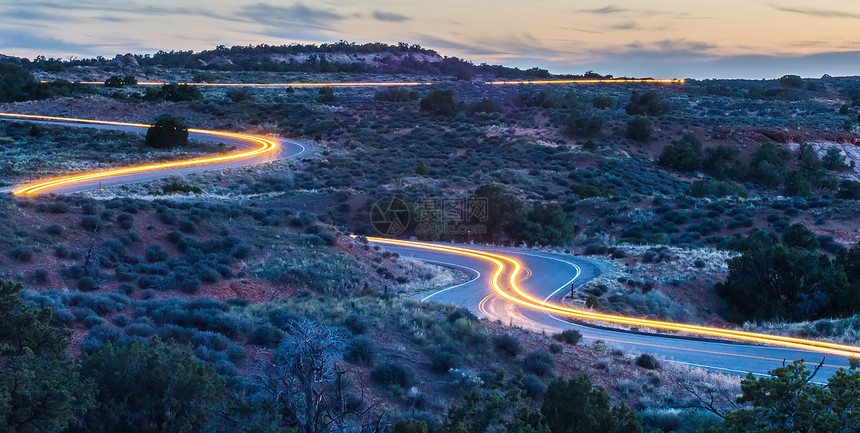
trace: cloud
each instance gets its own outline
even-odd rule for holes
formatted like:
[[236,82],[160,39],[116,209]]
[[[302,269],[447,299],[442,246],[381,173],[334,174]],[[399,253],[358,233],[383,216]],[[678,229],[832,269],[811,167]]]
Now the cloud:
[[860,14],[841,11],[810,8],[794,8],[777,5],[770,5],[775,9],[780,11],[822,18],[845,18],[860,19]]
[[609,5],[601,8],[589,9],[582,9],[578,11],[582,13],[599,14],[603,15],[608,14],[615,14],[628,12],[629,10],[624,8],[620,8],[613,5]]
[[621,23],[611,26],[611,29],[616,30],[634,30],[641,29],[641,27],[636,22],[632,21],[629,21]]
[[279,27],[287,25],[293,25],[318,29],[329,30],[333,30],[333,23],[339,21],[344,20],[345,16],[328,10],[309,7],[301,3],[296,3],[289,6],[276,6],[263,3],[255,3],[247,6],[243,8],[240,14],[253,21],[275,27]]
[[406,16],[399,14],[395,13],[378,11],[374,11],[372,15],[376,20],[387,22],[402,22],[410,20],[410,18]]
[[62,52],[69,53],[94,52],[98,48],[116,46],[116,44],[104,44],[92,45],[79,43],[75,43],[60,39],[46,36],[22,29],[4,29],[0,31],[0,45],[8,49],[22,49],[44,51],[50,51],[54,53]]
[[[44,1],[26,2],[26,9],[20,8],[26,16],[27,11],[40,11],[30,13],[34,15],[39,14],[46,18],[63,18],[68,19],[67,13],[74,11],[111,12],[143,15],[189,15],[213,18],[224,20],[235,20],[234,16],[215,13],[211,10],[180,7],[162,7],[145,4],[138,4],[131,2],[120,3],[116,2],[86,1],[60,2]],[[0,6],[8,1],[0,0]],[[3,16],[9,16],[5,10]],[[9,1],[9,4],[18,5]]]

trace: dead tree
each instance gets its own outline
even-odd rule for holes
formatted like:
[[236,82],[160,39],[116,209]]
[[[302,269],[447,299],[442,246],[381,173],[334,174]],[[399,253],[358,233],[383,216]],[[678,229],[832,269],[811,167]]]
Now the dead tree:
[[287,336],[269,359],[259,362],[259,374],[255,376],[260,390],[280,412],[285,421],[302,433],[325,433],[339,431],[367,431],[364,424],[378,422],[368,416],[372,410],[372,406],[362,408],[361,397],[358,402],[347,400],[347,372],[341,362],[341,356],[345,341],[341,334],[332,328],[309,321],[303,320],[291,325]]

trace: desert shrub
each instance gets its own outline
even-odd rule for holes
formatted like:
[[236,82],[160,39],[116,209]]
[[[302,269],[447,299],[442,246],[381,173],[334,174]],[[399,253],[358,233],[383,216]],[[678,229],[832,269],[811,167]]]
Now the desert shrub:
[[283,331],[273,326],[266,324],[259,326],[253,330],[249,338],[249,343],[259,346],[273,348],[280,344],[284,337]]
[[166,324],[160,328],[158,335],[163,341],[175,341],[179,343],[184,343],[189,341],[198,331],[194,328],[185,327],[173,324]]
[[370,338],[363,336],[359,336],[352,339],[348,344],[344,355],[344,359],[355,364],[370,366],[372,365],[376,357],[377,348],[374,343]]
[[101,224],[101,220],[98,216],[94,215],[86,215],[81,218],[80,226],[86,231],[91,232],[95,232],[99,231]]
[[459,104],[455,100],[455,95],[453,90],[435,90],[431,92],[420,101],[421,110],[428,113],[449,116],[456,114],[459,110]]
[[210,331],[201,331],[196,333],[191,337],[190,341],[195,347],[204,346],[215,351],[222,351],[226,350],[229,344],[229,340],[223,335],[219,333]]
[[106,323],[102,323],[93,327],[89,332],[86,338],[82,342],[80,346],[82,351],[89,354],[93,353],[102,347],[106,343],[116,343],[123,335],[122,331],[114,325]]
[[550,373],[555,366],[555,360],[549,352],[543,349],[538,349],[531,352],[526,355],[523,362],[523,369],[527,372],[540,376],[544,376]]
[[537,376],[533,374],[528,374],[522,377],[522,387],[526,394],[526,395],[535,400],[538,400],[543,397],[547,389],[546,384]]
[[578,331],[573,329],[569,329],[563,331],[560,333],[553,335],[553,338],[561,342],[571,345],[576,345],[580,342],[582,338],[582,334]]
[[396,386],[402,389],[408,389],[414,382],[414,376],[411,370],[400,362],[386,362],[379,365],[372,370],[371,375],[372,379],[382,386],[389,387]]
[[110,87],[119,88],[123,87],[127,85],[137,85],[138,82],[134,75],[128,74],[123,76],[119,76],[115,75],[108,78],[104,83],[106,87]]
[[741,185],[734,182],[728,181],[698,180],[691,184],[688,195],[699,198],[710,197],[714,197],[718,198],[730,196],[746,197],[748,194],[745,188]]
[[152,263],[165,262],[169,258],[168,253],[164,250],[162,246],[158,244],[151,245],[145,252],[144,257],[148,263]]
[[636,116],[628,122],[626,133],[627,138],[641,142],[646,142],[650,140],[652,132],[652,125],[650,119],[640,116]]
[[258,276],[278,283],[302,286],[327,295],[345,295],[353,293],[363,286],[364,281],[361,276],[362,272],[357,262],[352,257],[339,253],[332,253],[321,251],[317,254],[301,257],[290,257],[286,259],[277,259],[267,264],[257,272]]
[[78,290],[85,292],[97,290],[99,286],[98,282],[93,278],[89,276],[84,276],[78,280],[77,285]]
[[34,269],[32,279],[34,283],[38,284],[42,284],[48,281],[50,274],[48,270],[42,267]]
[[29,262],[33,257],[34,253],[33,249],[27,246],[20,246],[16,247],[9,251],[8,256],[14,260],[22,262]]
[[60,236],[64,234],[65,233],[65,229],[62,225],[56,224],[52,224],[45,228],[45,232],[50,235],[55,236]]
[[636,360],[636,365],[643,368],[651,370],[655,370],[660,368],[660,364],[655,357],[649,354],[641,354]]
[[614,108],[617,102],[615,98],[607,95],[597,95],[599,96],[594,96],[592,100],[592,104],[595,108],[599,109]]
[[85,318],[82,323],[88,330],[96,326],[107,322],[98,315],[92,315]]
[[226,95],[232,102],[237,103],[253,100],[253,96],[245,89],[233,89],[226,92]]
[[344,322],[344,326],[354,335],[363,334],[367,331],[368,325],[365,319],[359,315],[355,314],[352,314],[346,318]]
[[403,102],[417,101],[419,98],[419,93],[416,91],[411,91],[406,88],[393,86],[384,88],[376,93],[374,97],[376,101]]
[[498,334],[493,337],[493,344],[496,350],[509,356],[514,357],[521,353],[523,349],[523,345],[517,338],[510,334]]
[[550,353],[555,354],[559,354],[563,353],[564,349],[562,345],[558,343],[552,343],[548,346]]
[[175,182],[171,182],[162,186],[162,194],[168,195],[171,194],[187,194],[191,193],[196,194],[200,194],[204,191],[197,186]]
[[433,356],[431,364],[436,371],[441,372],[447,372],[454,368],[460,367],[463,361],[463,357],[455,346],[448,344],[438,347]]
[[177,147],[188,145],[188,128],[184,121],[178,118],[167,115],[158,119],[155,124],[148,129],[146,136],[146,144],[151,147],[158,149],[171,149]]
[[146,338],[151,336],[156,333],[155,328],[151,324],[139,322],[135,322],[127,326],[126,330],[126,334],[132,336],[137,336]]
[[111,322],[115,325],[119,327],[125,327],[130,322],[130,318],[126,315],[121,313],[115,315],[111,318]]

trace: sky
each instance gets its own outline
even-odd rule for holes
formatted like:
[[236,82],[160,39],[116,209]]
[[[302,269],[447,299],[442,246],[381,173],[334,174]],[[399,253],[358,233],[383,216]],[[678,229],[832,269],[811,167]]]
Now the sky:
[[153,53],[159,50],[204,50],[220,45],[311,43],[345,41],[419,44],[447,56],[455,56],[479,63],[545,68],[554,73],[580,73],[590,70],[604,74],[660,78],[772,78],[792,73],[807,77],[860,75],[860,1],[854,0],[615,0],[604,2],[597,0],[321,0],[311,1],[173,0],[169,1],[105,0],[48,1],[0,0],[0,54],[33,58],[38,55],[53,57],[112,57],[118,53]]

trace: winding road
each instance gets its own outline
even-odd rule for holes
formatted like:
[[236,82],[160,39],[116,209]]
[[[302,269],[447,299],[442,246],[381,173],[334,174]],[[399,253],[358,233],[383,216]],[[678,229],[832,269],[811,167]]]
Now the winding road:
[[[421,300],[449,303],[464,306],[479,316],[539,332],[555,333],[568,329],[578,329],[587,341],[600,340],[630,352],[658,354],[666,361],[736,374],[752,373],[761,375],[785,362],[803,358],[811,363],[825,362],[816,380],[822,380],[848,364],[848,357],[860,357],[860,348],[824,342],[603,314],[566,307],[559,302],[572,284],[580,285],[601,273],[593,262],[573,256],[510,248],[414,242],[380,238],[368,238],[369,242],[381,245],[401,255],[462,269],[474,276],[470,281],[423,295]],[[43,193],[71,193],[102,187],[122,185],[182,174],[247,166],[302,155],[307,149],[302,143],[238,133],[194,129],[189,131],[192,137],[234,144],[247,150],[224,155],[128,167],[54,178],[5,190],[19,196]],[[0,113],[0,119],[31,121],[125,131],[143,132],[149,125],[141,124],[6,113]],[[622,324],[640,329],[661,330],[662,334],[614,329],[599,324]]]
[[[825,360],[815,381],[825,380],[839,368],[848,368],[848,357],[860,357],[860,347],[841,345],[824,342],[657,321],[601,314],[588,310],[578,310],[562,306],[561,298],[570,291],[571,284],[578,286],[599,275],[600,269],[591,261],[573,256],[512,248],[417,242],[368,237],[368,241],[404,256],[458,268],[473,275],[469,282],[420,295],[419,299],[464,306],[480,317],[551,335],[567,329],[577,329],[589,343],[600,339],[611,347],[617,347],[629,352],[657,354],[666,361],[730,373],[763,375],[786,362],[801,359],[815,365]],[[624,323],[636,326],[640,330],[632,332],[600,325]],[[644,333],[648,328],[666,330],[672,334]],[[588,318],[590,326],[581,322]]]
[[[245,149],[239,152],[207,157],[103,170],[76,175],[58,177],[12,188],[0,189],[0,192],[12,192],[16,195],[30,195],[42,193],[65,194],[95,189],[136,183],[180,175],[206,171],[213,171],[255,165],[298,156],[308,151],[307,145],[293,140],[276,139],[253,135],[229,132],[198,129],[189,129],[189,138],[210,141],[215,141]],[[0,113],[0,119],[27,121],[64,126],[75,126],[127,132],[144,133],[151,125],[134,123],[105,121],[10,113]]]

